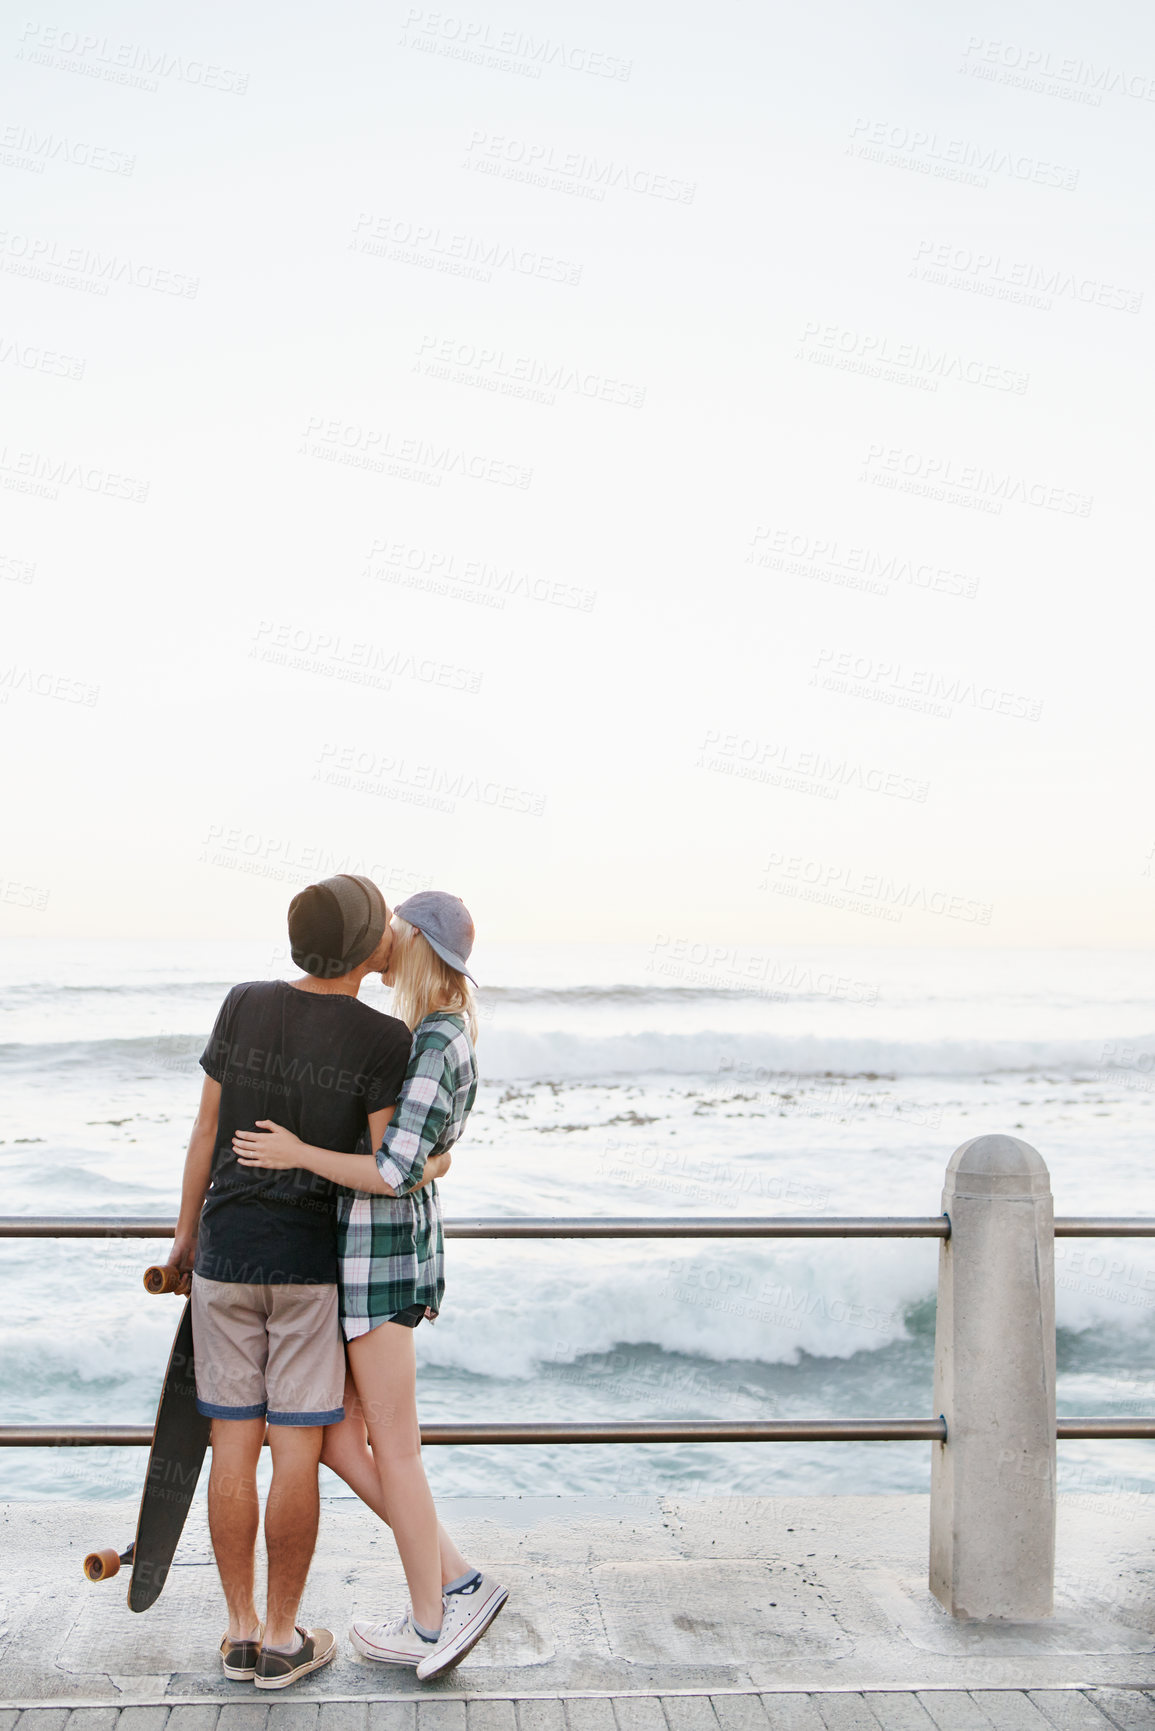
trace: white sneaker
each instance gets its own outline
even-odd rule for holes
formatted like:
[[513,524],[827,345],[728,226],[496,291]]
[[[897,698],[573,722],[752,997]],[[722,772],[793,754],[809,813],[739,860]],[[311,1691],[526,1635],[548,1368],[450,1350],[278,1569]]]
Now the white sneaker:
[[435,1646],[421,1637],[412,1625],[409,1611],[400,1616],[376,1623],[365,1620],[354,1622],[350,1630],[350,1640],[356,1650],[370,1660],[399,1665],[417,1666],[421,1660],[430,1656],[436,1651]]
[[459,1664],[483,1636],[503,1607],[509,1592],[493,1580],[483,1575],[472,1588],[445,1595],[442,1630],[438,1644],[417,1664],[417,1680],[425,1681],[442,1674]]

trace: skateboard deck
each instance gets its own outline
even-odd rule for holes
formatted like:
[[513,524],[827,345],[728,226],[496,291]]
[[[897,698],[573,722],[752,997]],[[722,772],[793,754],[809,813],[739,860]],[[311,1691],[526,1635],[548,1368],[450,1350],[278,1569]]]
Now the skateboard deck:
[[123,1563],[133,1566],[128,1591],[128,1608],[139,1613],[154,1604],[165,1583],[193,1499],[210,1436],[211,1420],[196,1412],[191,1303],[187,1301],[173,1342],[159,1403],[134,1542],[127,1552],[104,1551],[91,1554],[85,1561],[85,1574],[96,1581],[115,1574]]

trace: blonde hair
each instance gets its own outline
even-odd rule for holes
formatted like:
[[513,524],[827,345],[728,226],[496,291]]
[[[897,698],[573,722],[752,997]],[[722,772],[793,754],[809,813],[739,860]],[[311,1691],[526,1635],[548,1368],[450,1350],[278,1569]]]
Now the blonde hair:
[[461,972],[453,968],[439,957],[421,932],[398,915],[394,915],[395,943],[389,966],[394,976],[392,1011],[413,1030],[427,1016],[439,1009],[463,1015],[472,1041],[476,1044],[478,1033],[476,1006],[470,982]]

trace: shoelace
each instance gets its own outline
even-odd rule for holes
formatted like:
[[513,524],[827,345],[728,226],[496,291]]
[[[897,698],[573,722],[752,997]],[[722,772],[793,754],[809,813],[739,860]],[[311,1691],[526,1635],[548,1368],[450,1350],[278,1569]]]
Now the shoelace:
[[377,1636],[394,1636],[402,1634],[409,1627],[410,1621],[409,1613],[407,1612],[391,1620],[377,1625],[371,1633]]

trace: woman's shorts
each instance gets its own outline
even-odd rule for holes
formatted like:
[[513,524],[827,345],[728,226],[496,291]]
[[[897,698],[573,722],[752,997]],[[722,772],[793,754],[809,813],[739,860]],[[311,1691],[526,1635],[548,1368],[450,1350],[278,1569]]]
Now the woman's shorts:
[[422,1304],[413,1304],[383,1319],[409,1328],[415,1328],[425,1319],[426,1311],[426,1306]]

